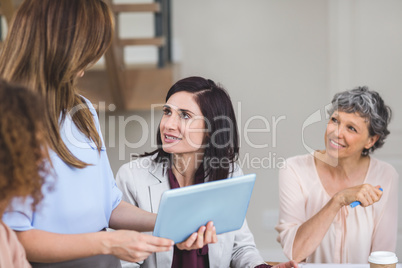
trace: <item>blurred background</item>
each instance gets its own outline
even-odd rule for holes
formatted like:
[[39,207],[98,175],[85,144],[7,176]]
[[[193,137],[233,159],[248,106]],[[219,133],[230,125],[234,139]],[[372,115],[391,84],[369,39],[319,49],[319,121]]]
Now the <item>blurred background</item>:
[[[156,130],[161,114],[154,104],[163,103],[166,92],[173,83],[179,79],[193,75],[206,77],[222,84],[230,94],[236,111],[241,138],[241,153],[240,160],[244,173],[257,173],[257,179],[247,216],[250,227],[254,234],[257,246],[267,261],[286,261],[276,237],[278,233],[273,229],[278,220],[278,170],[287,157],[308,153],[312,149],[322,149],[327,118],[324,110],[336,92],[364,85],[379,92],[385,101],[393,110],[393,118],[390,127],[391,133],[385,144],[374,156],[390,163],[402,174],[402,86],[402,0],[170,0],[170,17],[157,29],[161,18],[156,18],[155,12],[125,12],[129,8],[123,4],[143,3],[148,1],[114,0],[118,33],[113,54],[103,59],[86,74],[80,84],[84,96],[88,96],[98,107],[104,137],[112,169],[115,174],[121,165],[129,161],[132,154],[138,154],[155,149]],[[399,220],[397,256],[402,259],[402,221]],[[114,76],[116,81],[105,81],[105,64],[109,64],[109,78]],[[125,76],[122,80],[118,73],[112,74],[116,70],[125,70]],[[163,40],[151,39],[159,35]],[[126,43],[117,40],[126,38]]]

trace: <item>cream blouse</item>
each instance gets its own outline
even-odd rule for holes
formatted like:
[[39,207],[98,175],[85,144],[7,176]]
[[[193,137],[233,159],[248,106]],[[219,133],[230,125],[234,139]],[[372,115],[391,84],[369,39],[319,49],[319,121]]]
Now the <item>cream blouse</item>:
[[[398,175],[396,171],[391,165],[371,157],[368,171],[364,183],[381,186],[383,190],[383,195],[379,202],[365,208],[361,206],[353,207],[345,206],[339,211],[321,243],[313,253],[305,261],[313,263],[366,263],[370,252],[380,250],[395,251],[397,236],[398,202]],[[277,240],[281,243],[284,253],[288,258],[292,260],[292,249],[295,236],[299,226],[318,213],[321,209],[331,198],[325,190],[317,173],[313,155],[308,154],[294,157],[288,159],[286,165],[279,173],[279,185],[280,207],[279,222],[275,229],[279,232]]]

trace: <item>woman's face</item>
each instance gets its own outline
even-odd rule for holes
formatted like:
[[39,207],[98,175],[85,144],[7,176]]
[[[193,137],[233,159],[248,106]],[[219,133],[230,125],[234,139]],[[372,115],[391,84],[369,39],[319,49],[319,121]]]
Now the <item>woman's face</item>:
[[326,128],[325,139],[326,152],[331,156],[339,159],[351,157],[351,156],[360,157],[363,149],[368,149],[374,145],[378,138],[378,136],[369,136],[368,123],[365,118],[356,113],[348,113],[340,111],[335,111],[331,116]]
[[191,93],[182,91],[172,95],[164,106],[162,119],[160,123],[160,127],[163,150],[168,153],[178,154],[195,153],[199,152],[203,153],[204,151],[203,145],[206,134],[205,123],[204,118],[198,105],[194,99],[194,95]]

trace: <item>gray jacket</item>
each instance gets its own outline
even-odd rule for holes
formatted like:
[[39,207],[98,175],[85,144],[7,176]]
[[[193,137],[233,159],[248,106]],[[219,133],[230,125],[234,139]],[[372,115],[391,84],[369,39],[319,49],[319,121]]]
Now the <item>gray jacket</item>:
[[[119,169],[116,179],[118,187],[123,191],[123,200],[135,205],[142,209],[153,213],[157,213],[161,197],[163,192],[170,189],[167,173],[164,170],[162,164],[152,162],[154,156],[139,158],[124,165]],[[209,244],[209,262],[211,268],[224,268],[228,267],[237,268],[241,268],[254,267],[264,263],[255,245],[253,236],[248,227],[246,220],[241,229],[231,232],[218,235],[218,242],[215,244]],[[166,252],[154,253],[147,258],[140,266],[144,268],[170,268],[172,263],[173,254],[173,250]],[[235,177],[242,175],[242,170],[236,165],[232,176]],[[127,263],[123,263],[123,267],[137,267],[127,265]]]

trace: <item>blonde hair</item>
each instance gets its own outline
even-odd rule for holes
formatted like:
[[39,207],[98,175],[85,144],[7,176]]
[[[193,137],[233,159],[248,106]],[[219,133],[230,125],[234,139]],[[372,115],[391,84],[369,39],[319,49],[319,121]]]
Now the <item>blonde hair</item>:
[[72,116],[73,122],[84,135],[95,143],[100,153],[102,142],[95,125],[93,117],[84,100],[77,92],[76,86],[77,74],[100,59],[111,43],[114,24],[112,11],[103,0],[25,0],[20,6],[12,21],[0,55],[0,74],[3,79],[25,86],[32,90],[37,92],[45,99],[46,113],[45,123],[50,139],[50,146],[66,164],[79,168],[83,168],[89,165],[73,155],[61,139],[59,123],[63,122],[68,112],[75,107],[80,107]]

